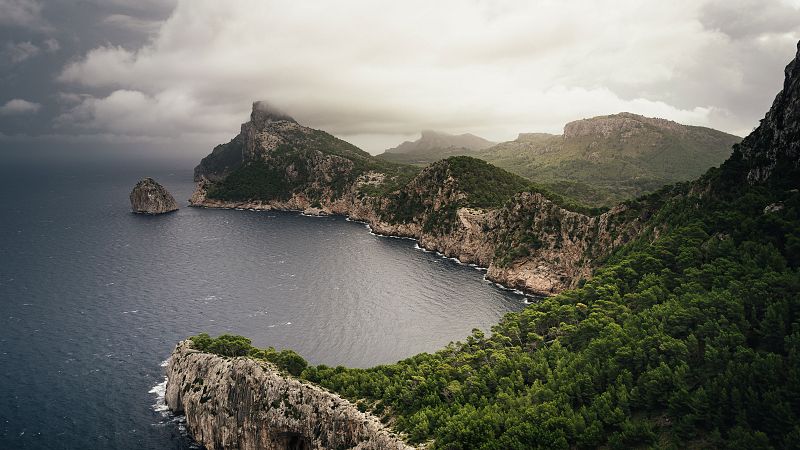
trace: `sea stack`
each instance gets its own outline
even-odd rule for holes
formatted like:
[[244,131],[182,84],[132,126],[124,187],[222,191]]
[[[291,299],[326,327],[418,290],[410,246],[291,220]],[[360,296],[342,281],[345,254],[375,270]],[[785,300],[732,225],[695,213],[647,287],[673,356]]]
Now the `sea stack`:
[[173,196],[162,186],[150,177],[148,177],[139,181],[133,189],[130,195],[131,208],[134,213],[155,215],[174,211],[179,208]]

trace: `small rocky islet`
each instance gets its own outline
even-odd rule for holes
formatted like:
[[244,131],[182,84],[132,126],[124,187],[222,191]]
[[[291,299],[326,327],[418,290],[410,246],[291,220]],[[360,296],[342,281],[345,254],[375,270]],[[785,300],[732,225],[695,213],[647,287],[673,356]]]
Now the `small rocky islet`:
[[135,186],[130,194],[131,209],[133,213],[141,214],[154,215],[162,214],[178,210],[179,207],[173,196],[160,184],[150,177],[146,177],[139,181]]

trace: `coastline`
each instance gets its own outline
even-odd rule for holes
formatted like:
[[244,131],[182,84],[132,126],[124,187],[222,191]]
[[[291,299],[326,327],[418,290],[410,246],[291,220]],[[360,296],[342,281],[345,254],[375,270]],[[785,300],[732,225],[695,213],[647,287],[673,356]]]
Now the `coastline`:
[[[498,288],[524,297],[523,303],[527,305],[554,294],[550,293],[541,293],[530,290],[525,290],[508,286],[489,277],[489,267],[463,261],[457,257],[447,255],[435,249],[425,247],[419,238],[412,236],[388,234],[376,232],[370,223],[364,220],[355,219],[345,213],[325,213],[317,214],[309,213],[308,209],[288,208],[276,207],[270,203],[256,202],[229,202],[230,206],[201,204],[195,204],[190,202],[189,207],[205,209],[212,209],[259,212],[276,211],[287,213],[294,213],[300,216],[312,218],[319,217],[343,217],[345,221],[364,225],[371,235],[385,238],[411,240],[415,242],[415,249],[428,253],[432,253],[441,258],[450,260],[460,265],[470,267],[484,273],[482,279]],[[248,207],[234,206],[244,204],[250,205]]]

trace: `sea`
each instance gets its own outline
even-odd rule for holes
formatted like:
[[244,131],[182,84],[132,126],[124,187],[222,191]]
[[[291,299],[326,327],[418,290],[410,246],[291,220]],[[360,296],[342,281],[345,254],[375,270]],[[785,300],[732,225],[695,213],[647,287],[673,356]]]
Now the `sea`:
[[308,217],[290,212],[206,209],[183,207],[178,212],[157,216],[131,214],[128,194],[138,179],[149,175],[165,186],[183,206],[193,190],[191,167],[110,164],[74,165],[17,163],[0,166],[0,449],[184,449],[197,447],[186,434],[181,417],[175,417],[163,406],[164,364],[177,342],[204,331],[212,335],[228,333],[248,336],[256,346],[295,349],[312,364],[364,367],[394,362],[421,352],[433,352],[452,341],[463,340],[475,327],[487,332],[505,313],[521,310],[529,299],[485,280],[485,271],[420,249],[413,240],[375,236],[365,225],[337,217]]

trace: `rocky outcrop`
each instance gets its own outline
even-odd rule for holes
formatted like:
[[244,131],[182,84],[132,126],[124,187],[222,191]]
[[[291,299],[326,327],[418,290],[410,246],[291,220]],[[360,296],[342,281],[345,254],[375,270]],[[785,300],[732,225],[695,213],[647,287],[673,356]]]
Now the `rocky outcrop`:
[[790,180],[794,181],[800,177],[800,42],[796,56],[785,68],[785,79],[783,89],[776,97],[770,109],[758,127],[738,145],[734,147],[734,154],[730,161],[734,164],[743,164],[746,172],[746,180],[751,184],[767,182],[774,178],[780,180],[784,184]]
[[280,372],[277,368],[267,362],[243,357],[230,358],[192,350],[190,341],[183,341],[175,348],[167,364],[166,404],[173,412],[186,415],[186,428],[194,439],[209,449],[273,450],[298,449],[345,449],[403,450],[412,448],[372,415],[360,412],[355,405],[333,393]]
[[622,112],[614,115],[602,116],[574,121],[566,124],[564,128],[563,139],[569,139],[587,136],[598,137],[608,137],[617,133],[627,136],[645,132],[647,126],[679,134],[686,134],[690,128],[670,120],[659,118],[651,118],[626,112]]
[[155,215],[174,211],[180,209],[173,196],[162,186],[150,177],[140,180],[135,186],[130,194],[130,199],[132,212],[137,213]]

